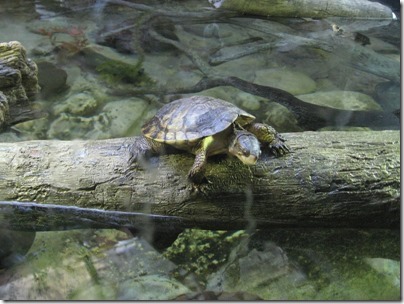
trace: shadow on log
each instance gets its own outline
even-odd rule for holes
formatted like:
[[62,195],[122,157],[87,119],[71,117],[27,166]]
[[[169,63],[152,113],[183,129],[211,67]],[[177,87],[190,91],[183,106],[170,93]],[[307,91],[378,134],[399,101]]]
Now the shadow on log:
[[[193,161],[192,155],[178,154],[152,158],[147,168],[135,164],[128,168],[129,147],[139,138],[133,138],[87,141],[34,141],[0,144],[0,201],[19,201],[11,205],[19,212],[10,212],[10,203],[0,203],[0,217],[2,225],[14,229],[33,230],[78,228],[71,223],[74,218],[85,227],[113,227],[122,226],[138,228],[135,223],[143,223],[144,215],[131,214],[135,212],[162,216],[147,217],[149,222],[164,228],[168,220],[174,227],[197,227],[207,229],[241,229],[251,226],[259,228],[282,227],[352,227],[387,228],[400,227],[400,138],[399,131],[363,132],[308,132],[283,134],[294,152],[279,158],[272,158],[264,155],[255,166],[248,167],[229,157],[212,157],[208,164],[206,175],[211,182],[202,192],[195,192],[187,180],[187,173]],[[25,205],[24,201],[41,204],[45,213],[33,205]],[[62,206],[74,206],[85,209],[69,209]],[[47,204],[61,205],[59,210]]]

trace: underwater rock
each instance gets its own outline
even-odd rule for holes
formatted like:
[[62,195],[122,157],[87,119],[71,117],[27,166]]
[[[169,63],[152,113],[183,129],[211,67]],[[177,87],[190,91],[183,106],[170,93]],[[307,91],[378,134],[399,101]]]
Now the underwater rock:
[[114,280],[120,280],[116,298],[120,300],[168,300],[173,299],[182,294],[191,292],[188,288],[168,275],[177,267],[174,263],[164,257],[159,253],[147,242],[141,238],[134,238],[125,241],[121,241],[113,248],[108,251],[108,268],[100,272],[101,276]]
[[[106,84],[115,87],[122,83],[139,86],[149,85],[153,84],[153,80],[149,78],[148,74],[145,72],[143,59],[136,56],[127,56],[117,53],[113,49],[98,45],[90,44],[81,50],[81,59],[84,65],[95,72]],[[161,65],[159,70],[161,73]]]
[[381,111],[382,109],[378,103],[371,97],[365,94],[359,92],[351,91],[337,91],[317,92],[311,94],[307,94],[296,96],[300,99],[304,101],[309,103],[318,105],[325,106],[332,108],[344,110],[359,111]]
[[216,71],[224,75],[234,76],[235,74],[238,77],[248,81],[253,81],[255,77],[255,71],[261,70],[263,66],[268,66],[267,59],[266,57],[262,55],[258,53],[225,62],[215,67]]
[[147,52],[152,53],[177,49],[170,44],[156,40],[149,32],[150,28],[162,36],[170,39],[175,41],[179,40],[176,34],[176,30],[175,25],[171,19],[163,16],[159,16],[152,18],[150,24],[143,24],[140,30],[141,35],[140,40],[141,45],[142,49]]
[[[39,90],[38,80],[37,76],[38,72],[36,64],[26,56],[26,51],[22,45],[15,40],[10,42],[0,43],[0,125],[0,129],[16,122],[25,121],[36,118],[35,114],[31,107],[30,101],[34,100]],[[12,112],[13,109],[17,110]]]
[[378,258],[364,258],[364,261],[377,272],[387,277],[390,281],[395,287],[400,288],[400,261],[390,260],[392,259]]
[[228,292],[230,293],[224,292],[222,293],[218,292],[206,291],[201,292],[190,292],[192,293],[182,295],[174,299],[175,301],[194,300],[199,300],[197,301],[206,300],[211,301],[215,300],[224,301],[258,301],[263,299],[255,295],[243,292]]
[[34,241],[36,233],[31,231],[16,231],[4,229],[0,229],[0,245],[1,243],[0,252],[0,269],[7,268],[24,260],[25,253],[27,253]]
[[9,112],[9,106],[7,98],[0,90],[0,129],[1,127],[1,126],[5,126],[10,121]]
[[[12,131],[10,132],[6,132],[0,133],[0,143],[6,142],[10,142],[10,143],[14,142],[23,141],[24,139],[17,135],[16,134],[16,133]],[[31,139],[30,137],[29,139],[25,139],[27,140]]]
[[287,256],[279,246],[267,240],[260,249],[254,248],[250,249],[246,243],[242,242],[233,249],[226,264],[208,278],[207,286],[207,290],[218,292],[245,292],[254,294],[266,300],[277,299],[288,299],[288,297],[293,296],[292,290],[296,290],[300,287],[304,288],[307,292],[314,292],[310,285],[302,286],[306,284],[306,275],[290,264]]
[[64,112],[80,116],[87,116],[94,113],[100,104],[100,100],[98,100],[91,94],[87,92],[73,94],[63,102],[54,106],[53,111],[54,115],[58,115]]
[[[100,83],[99,77],[89,74],[81,73],[80,69],[71,68],[67,69],[70,80],[67,80],[70,90],[65,100],[72,98],[74,101],[75,95],[84,93],[97,101],[97,104],[102,104],[110,98],[107,92],[107,87],[101,81]],[[62,101],[61,104],[65,103],[65,101]]]
[[[158,17],[142,20],[142,16],[135,19],[129,19],[117,24],[108,24],[98,31],[96,38],[96,43],[116,49],[120,53],[129,54],[138,53],[144,51],[149,52],[157,52],[175,49],[171,46],[173,45],[158,41],[149,35],[148,30],[151,28],[164,37],[174,40],[179,40],[175,32],[175,25],[170,19],[160,16]],[[141,21],[147,21],[151,24],[143,24],[140,26]],[[140,37],[136,36],[139,32]]]
[[174,279],[159,275],[147,275],[136,278],[128,280],[119,285],[118,295],[117,300],[140,300],[144,301],[149,300],[173,300],[179,296],[191,292],[188,288],[176,280]]
[[376,96],[377,100],[385,111],[393,111],[401,108],[401,94],[400,85],[399,83],[389,82],[384,82],[378,84],[375,89],[376,92]]
[[400,54],[400,49],[394,45],[384,41],[378,38],[370,37],[370,45],[369,47],[375,51],[381,53],[383,53],[388,54],[386,53]]
[[[83,300],[149,299],[161,299],[168,300],[190,292],[189,289],[170,276],[177,266],[164,257],[145,241],[139,238],[134,238],[118,241],[128,237],[122,233],[118,234],[116,230],[82,230],[78,232],[68,231],[59,233],[47,232],[38,236],[30,252],[32,258],[22,265],[19,272],[8,270],[11,277],[7,280],[0,283],[0,298],[10,300],[64,300],[68,299]],[[90,235],[85,236],[86,232]]]
[[322,79],[317,79],[317,82],[316,80],[317,87],[316,91],[332,91],[339,90],[339,89],[330,79],[324,78],[320,78]]
[[17,124],[13,126],[13,129],[19,133],[20,140],[26,140],[45,139],[49,126],[49,116],[45,117],[39,119],[31,120],[20,123]]
[[241,105],[244,109],[251,111],[256,111],[260,109],[261,105],[259,100],[256,96],[243,92],[241,92],[235,96],[235,99],[237,99],[237,103]]
[[218,23],[212,22],[214,23],[202,24],[193,24],[189,25],[185,24],[181,26],[184,31],[200,37],[207,38],[222,38],[223,35],[221,34],[220,27]]
[[[98,44],[110,47],[114,49],[120,53],[127,54],[132,54],[136,52],[133,45],[133,27],[129,26],[129,21],[127,20],[119,24],[107,24],[97,32],[95,40],[97,44]],[[135,21],[131,20],[130,24],[134,26]]]
[[[118,271],[114,272],[118,275],[121,273],[129,273],[131,278],[140,277],[146,275],[164,275],[173,271],[177,267],[173,262],[166,258],[149,244],[144,238],[135,237],[127,240],[120,241],[111,249],[107,251],[109,267]],[[105,275],[107,275],[109,271],[105,270]],[[125,280],[129,277],[124,277],[121,279]]]
[[125,64],[129,66],[137,66],[139,59],[136,57],[129,57],[118,53],[110,48],[99,45],[89,44],[80,51],[82,55],[84,60],[83,64],[91,68],[95,69],[102,64],[109,63],[113,64],[115,62],[121,63]]
[[0,88],[7,97],[10,104],[25,102],[35,97],[39,90],[37,74],[39,73],[35,62],[26,57],[26,51],[20,43],[16,41],[6,43],[0,43],[0,59],[2,64],[0,66]]
[[103,109],[103,111],[109,122],[110,122],[108,127],[111,137],[118,137],[138,134],[142,133],[140,131],[142,125],[150,118],[154,115],[153,111],[149,106],[147,102],[138,98],[124,99],[126,100],[113,101],[109,102]]
[[316,85],[315,81],[308,76],[300,72],[287,69],[279,68],[275,68],[273,69],[259,70],[255,72],[255,78],[254,82],[259,85],[270,86],[284,90],[294,95],[307,94],[316,91]]
[[163,85],[168,88],[186,87],[195,85],[202,77],[202,73],[192,65],[187,57],[181,55],[176,57],[163,55],[164,54],[154,54],[146,57],[143,63],[143,67],[146,74],[148,75],[158,83]]
[[279,132],[289,132],[300,131],[302,130],[297,121],[294,114],[290,110],[284,106],[275,102],[269,102],[265,108],[266,110],[264,114],[263,122],[268,124],[272,126]]
[[62,69],[58,67],[54,64],[50,62],[44,61],[37,63],[38,69],[38,81],[41,88],[41,93],[42,97],[47,98],[51,96],[62,92],[68,88],[66,84],[67,78],[67,73]]
[[108,119],[103,115],[99,115],[90,117],[86,117],[76,116],[69,114],[65,113],[61,113],[51,124],[47,133],[48,138],[53,139],[59,139],[68,140],[80,138],[91,139],[103,139],[109,137],[108,128]]

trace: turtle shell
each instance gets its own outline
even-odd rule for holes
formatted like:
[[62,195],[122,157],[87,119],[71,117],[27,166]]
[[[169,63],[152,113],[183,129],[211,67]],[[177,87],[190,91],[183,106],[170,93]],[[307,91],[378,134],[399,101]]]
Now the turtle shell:
[[183,142],[189,142],[196,141],[204,137],[213,135],[225,130],[235,121],[241,126],[252,122],[255,118],[254,116],[237,107],[231,103],[220,99],[204,96],[193,96],[176,100],[164,106],[157,112],[155,116],[142,127],[142,131],[145,136],[159,142],[163,142],[169,144],[177,144]]

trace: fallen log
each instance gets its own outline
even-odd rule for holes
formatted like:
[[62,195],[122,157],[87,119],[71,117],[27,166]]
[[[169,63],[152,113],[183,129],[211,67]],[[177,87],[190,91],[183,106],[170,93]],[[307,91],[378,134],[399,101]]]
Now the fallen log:
[[[130,226],[136,221],[134,212],[160,215],[165,223],[167,216],[174,216],[173,225],[211,229],[243,229],[248,225],[260,228],[279,227],[367,227],[376,228],[399,227],[400,217],[400,131],[370,131],[366,132],[316,132],[288,133],[284,135],[293,152],[278,159],[264,154],[255,166],[246,166],[228,157],[212,157],[207,167],[206,175],[210,182],[197,192],[187,180],[187,172],[194,160],[190,154],[178,154],[153,157],[148,164],[128,164],[129,149],[140,137],[87,141],[31,141],[15,143],[0,143],[0,201],[19,201],[23,216],[10,214],[10,206],[0,202],[0,222],[12,229],[35,229],[47,221],[60,226],[67,225],[60,213],[47,212],[45,217],[26,216],[28,211],[34,207],[27,205],[24,210],[24,201],[35,202],[45,206],[55,205],[98,209],[103,215],[98,216],[98,221],[107,227]],[[76,212],[77,218],[87,218],[85,212]],[[94,210],[91,220],[97,222],[97,210]],[[129,219],[125,220],[118,212],[124,212]],[[102,210],[110,212],[110,216],[105,216]],[[112,219],[119,218],[120,222]]]
[[362,0],[342,0],[338,1],[322,0],[305,0],[301,1],[271,0],[208,0],[216,8],[231,10],[246,14],[251,14],[264,16],[291,17],[323,18],[333,16],[340,17],[363,18],[391,19],[393,16],[391,9],[377,2]]

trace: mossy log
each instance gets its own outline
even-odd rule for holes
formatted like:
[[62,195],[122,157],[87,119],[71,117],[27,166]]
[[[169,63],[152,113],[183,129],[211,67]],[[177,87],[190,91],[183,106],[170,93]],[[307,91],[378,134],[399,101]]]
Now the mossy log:
[[286,0],[210,0],[216,8],[228,9],[247,14],[252,14],[264,16],[289,17],[298,17],[321,18],[329,17],[333,16],[338,17],[367,18],[376,18],[383,19],[392,18],[392,11],[387,7],[379,3],[366,0],[341,0],[337,1],[327,0],[293,0],[295,1]]
[[[0,215],[2,226],[14,229],[53,229],[46,223],[52,223],[56,229],[63,226],[72,227],[72,222],[86,222],[89,227],[131,226],[140,216],[134,212],[150,213],[162,216],[163,222],[184,227],[196,227],[210,229],[242,229],[248,225],[261,228],[278,227],[369,227],[374,228],[399,227],[400,215],[400,131],[329,132],[309,132],[284,134],[293,152],[278,159],[265,154],[255,166],[246,166],[228,157],[214,157],[209,160],[206,175],[210,182],[198,191],[189,184],[186,177],[193,160],[192,155],[184,153],[153,157],[147,165],[128,164],[129,148],[139,137],[132,138],[86,141],[31,141],[15,143],[0,143],[0,201],[10,201],[21,210],[13,215],[9,205],[0,202]],[[51,207],[45,215],[40,216],[38,207],[23,203],[28,201]],[[72,206],[60,213],[49,204]]]

